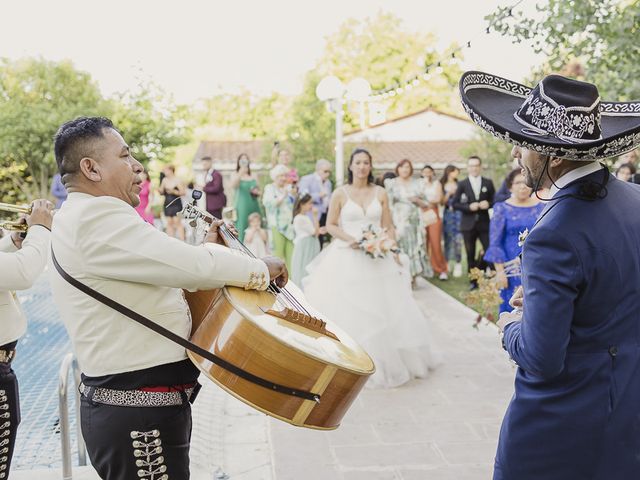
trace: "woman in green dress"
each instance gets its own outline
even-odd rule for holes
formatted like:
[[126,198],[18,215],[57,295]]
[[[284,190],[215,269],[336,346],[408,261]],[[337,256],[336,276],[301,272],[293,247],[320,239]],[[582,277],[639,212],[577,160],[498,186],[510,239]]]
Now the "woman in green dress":
[[251,173],[249,156],[243,153],[238,156],[237,163],[236,172],[231,179],[231,185],[235,192],[235,207],[237,216],[236,227],[239,233],[239,239],[244,242],[244,235],[248,225],[248,216],[255,212],[260,213],[260,206],[258,200],[261,193],[256,179]]

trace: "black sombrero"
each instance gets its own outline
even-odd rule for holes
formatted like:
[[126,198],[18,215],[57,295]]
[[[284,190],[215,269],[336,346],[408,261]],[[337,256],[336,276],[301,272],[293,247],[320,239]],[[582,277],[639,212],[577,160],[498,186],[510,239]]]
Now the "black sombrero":
[[589,161],[619,155],[635,148],[640,142],[640,102],[601,102],[596,85],[554,75],[546,76],[534,89],[491,74],[474,71],[464,73],[460,80],[460,92],[463,106],[473,121],[491,134],[507,142],[551,156],[573,160]]

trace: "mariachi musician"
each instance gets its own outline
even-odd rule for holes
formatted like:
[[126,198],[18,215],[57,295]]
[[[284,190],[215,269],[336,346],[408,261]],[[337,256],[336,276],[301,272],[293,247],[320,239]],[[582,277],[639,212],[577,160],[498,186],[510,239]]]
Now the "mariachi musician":
[[191,427],[190,403],[197,391],[198,370],[187,358],[184,348],[137,323],[72,286],[62,272],[184,338],[190,335],[191,317],[182,290],[208,290],[228,285],[265,290],[271,280],[283,287],[288,275],[283,261],[274,257],[250,258],[223,246],[218,231],[221,221],[214,221],[202,246],[192,246],[164,234],[142,220],[133,209],[139,202],[142,165],[132,156],[129,147],[109,119],[81,117],[61,125],[55,137],[55,154],[58,167],[69,196],[57,214],[52,234],[52,251],[58,274],[52,274],[53,296],[72,341],[82,371],[81,398],[81,424],[90,459],[101,478],[111,480],[128,478],[189,479],[189,447]]
[[0,239],[0,317],[0,479],[5,480],[9,477],[10,464],[14,450],[17,428],[20,421],[20,411],[17,378],[10,365],[15,355],[18,339],[25,333],[27,324],[26,318],[14,291],[30,288],[43,271],[46,265],[49,251],[53,204],[41,199],[33,202],[29,213],[23,220],[29,228],[29,233],[24,239],[20,232],[16,231]]

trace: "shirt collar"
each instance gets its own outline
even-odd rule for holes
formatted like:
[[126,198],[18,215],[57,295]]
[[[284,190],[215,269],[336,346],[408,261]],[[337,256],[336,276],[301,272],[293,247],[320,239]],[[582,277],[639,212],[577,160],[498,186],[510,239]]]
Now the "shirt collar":
[[557,194],[559,190],[565,187],[569,184],[579,179],[596,172],[603,168],[601,164],[597,161],[593,161],[588,163],[585,165],[570,171],[563,175],[554,182],[549,191],[551,199]]

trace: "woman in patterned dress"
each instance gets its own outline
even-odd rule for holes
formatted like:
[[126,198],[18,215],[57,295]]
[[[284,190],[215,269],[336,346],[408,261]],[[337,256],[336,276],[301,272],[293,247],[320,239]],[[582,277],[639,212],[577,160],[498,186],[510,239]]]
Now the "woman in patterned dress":
[[434,275],[425,250],[425,228],[422,220],[421,209],[430,206],[425,197],[423,182],[417,179],[412,178],[413,168],[411,161],[403,158],[398,164],[395,170],[397,177],[385,181],[385,185],[389,198],[393,221],[395,227],[398,246],[409,258],[412,283],[415,287],[416,276],[430,277]]

